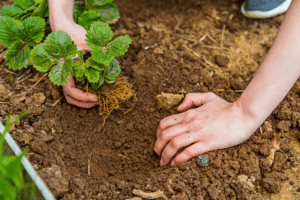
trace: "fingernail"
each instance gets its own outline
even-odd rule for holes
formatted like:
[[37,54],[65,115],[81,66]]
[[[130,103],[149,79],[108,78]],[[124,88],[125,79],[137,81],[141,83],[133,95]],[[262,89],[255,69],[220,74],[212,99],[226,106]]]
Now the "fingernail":
[[163,161],[164,160],[160,160],[160,166],[164,166],[165,165]]
[[176,165],[175,161],[172,161],[171,164],[172,167],[175,167]]

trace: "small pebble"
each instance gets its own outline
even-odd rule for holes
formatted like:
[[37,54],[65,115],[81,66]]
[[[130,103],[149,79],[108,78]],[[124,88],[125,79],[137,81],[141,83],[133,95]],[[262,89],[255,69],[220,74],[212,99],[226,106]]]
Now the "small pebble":
[[228,64],[229,60],[226,56],[218,55],[216,55],[215,58],[215,62],[221,67],[226,66]]
[[208,155],[202,154],[198,156],[197,157],[197,164],[201,167],[207,167],[209,162],[209,159]]

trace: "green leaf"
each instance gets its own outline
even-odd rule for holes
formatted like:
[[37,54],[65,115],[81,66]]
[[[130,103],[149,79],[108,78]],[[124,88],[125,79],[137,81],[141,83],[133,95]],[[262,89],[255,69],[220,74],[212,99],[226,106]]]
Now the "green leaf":
[[30,54],[30,60],[34,68],[41,72],[47,72],[51,67],[53,65],[57,63],[58,63],[57,59],[54,59],[45,49],[46,44],[42,43],[44,44],[40,44],[34,47]]
[[24,10],[27,10],[25,9],[31,8],[31,7],[36,5],[34,1],[30,0],[14,0],[14,3],[18,6]]
[[55,84],[60,86],[66,83],[73,70],[73,63],[72,58],[74,58],[78,52],[76,46],[70,37],[65,32],[61,31],[58,31],[50,33],[46,39],[45,39],[44,43],[37,45],[32,51],[30,55],[30,59],[33,67],[42,72],[48,71],[53,65],[58,64],[52,68],[49,74],[50,80]]
[[86,61],[86,65],[87,67],[91,67],[97,70],[102,71],[106,68],[105,67],[103,64],[98,63],[91,57],[87,59],[89,60]]
[[79,1],[75,1],[74,7],[73,18],[75,23],[78,23],[79,18],[82,14],[84,11],[85,7],[83,2]]
[[5,167],[7,171],[7,177],[11,179],[15,185],[19,190],[21,189],[24,182],[22,174],[22,167],[21,162],[22,158],[26,153],[26,151],[21,151],[23,152],[19,155],[15,157],[16,158],[10,161],[12,162],[7,163],[5,166]]
[[106,67],[103,73],[103,75],[105,78],[105,82],[109,83],[113,83],[118,76],[120,74],[121,70],[119,63],[116,59],[113,59],[109,65],[109,66]]
[[115,56],[120,56],[124,55],[127,51],[132,41],[130,37],[126,35],[124,36],[120,36],[111,42],[107,45],[107,50],[112,52],[114,55]]
[[91,10],[83,12],[80,18],[79,19],[78,24],[82,26],[86,29],[89,29],[91,25],[95,22],[100,21],[102,21],[101,17],[101,13],[99,13],[93,10]]
[[102,6],[106,4],[110,3],[114,0],[86,0],[86,4],[91,7],[96,6]]
[[96,83],[91,83],[91,84],[94,89],[98,89],[104,82],[104,78],[101,72],[100,74],[99,81]]
[[10,69],[19,70],[23,68],[27,68],[30,64],[29,59],[30,61],[30,53],[31,49],[28,45],[24,45],[20,42],[16,42],[8,48],[6,55],[6,61]]
[[4,196],[3,200],[5,199],[10,200],[15,200],[17,196],[15,195],[17,195],[17,191],[15,187],[13,187],[9,181],[9,180],[6,179],[2,177],[0,177],[0,192],[1,196],[0,197],[3,196]]
[[49,74],[49,77],[52,82],[56,85],[61,86],[65,84],[69,78],[69,77],[71,74],[73,62],[72,59],[69,59],[64,62],[65,63],[60,63],[52,68]]
[[99,71],[91,67],[87,67],[84,71],[85,75],[90,83],[95,83],[99,81],[100,73]]
[[37,4],[41,4],[44,0],[32,0]]
[[74,70],[72,75],[77,78],[80,78],[84,76],[84,71],[86,67],[86,65],[83,60],[78,60],[80,61],[76,62],[73,64],[73,68]]
[[99,46],[103,47],[105,45],[111,40],[113,36],[113,32],[107,23],[101,22],[96,22],[92,24],[89,31],[88,31],[86,35],[87,37],[87,44],[91,49],[98,48]]
[[49,34],[44,43],[46,44],[45,46],[45,50],[54,58],[58,59],[58,61],[62,58],[64,59],[69,58],[71,59],[75,57],[77,53],[77,48],[70,36],[66,33],[62,31],[57,31],[50,34]]
[[5,16],[10,17],[16,19],[20,19],[23,14],[24,14],[24,10],[16,5],[12,4],[14,5],[8,5],[3,7],[0,11],[0,16],[4,17]]
[[112,51],[107,50],[106,47],[97,47],[99,48],[95,48],[92,52],[91,51],[93,59],[97,62],[106,66],[108,66],[112,59],[115,57]]
[[117,22],[120,17],[119,11],[117,6],[115,2],[111,2],[111,3],[101,6],[95,6],[91,9],[95,9],[94,10],[101,13],[102,20],[107,23],[112,24],[116,22]]
[[126,35],[127,36],[121,36],[117,38],[111,42],[105,47],[97,47],[93,49],[92,54],[93,57],[96,62],[103,64],[107,67],[114,57],[124,55],[125,52],[127,52],[129,45],[131,42],[131,41],[130,37]]
[[18,35],[20,31],[23,27],[21,22],[12,18],[8,17],[0,17],[0,43],[5,46],[8,47],[12,44],[18,40]]
[[28,41],[33,41],[36,43],[37,43],[41,42],[44,37],[44,29],[46,25],[46,24],[45,20],[39,17],[29,17],[23,21],[24,31],[22,31],[22,36],[20,36],[23,40]]
[[46,14],[48,10],[48,0],[33,0],[38,4],[40,5],[38,7],[34,9],[33,13],[30,15],[33,16],[46,17]]

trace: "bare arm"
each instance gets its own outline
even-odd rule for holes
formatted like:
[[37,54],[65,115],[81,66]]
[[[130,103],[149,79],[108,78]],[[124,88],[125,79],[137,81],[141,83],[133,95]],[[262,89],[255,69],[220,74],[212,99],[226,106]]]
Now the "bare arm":
[[201,106],[176,115],[170,116],[162,120],[157,130],[157,140],[154,149],[157,154],[161,155],[161,165],[167,164],[177,151],[181,148],[188,146],[185,150],[175,157],[171,163],[173,166],[179,163],[185,162],[191,158],[208,151],[225,148],[236,145],[248,139],[270,114],[286,95],[298,78],[300,74],[300,12],[300,1],[293,1],[277,36],[267,56],[250,83],[239,99],[233,103],[229,103],[212,93],[195,94],[187,94],[185,100],[178,108],[179,111],[183,111],[194,105]]
[[254,77],[246,89],[238,100],[248,112],[260,121],[263,122],[283,99],[294,84],[300,75],[300,11],[300,1],[293,1],[277,36],[267,56],[256,73]]

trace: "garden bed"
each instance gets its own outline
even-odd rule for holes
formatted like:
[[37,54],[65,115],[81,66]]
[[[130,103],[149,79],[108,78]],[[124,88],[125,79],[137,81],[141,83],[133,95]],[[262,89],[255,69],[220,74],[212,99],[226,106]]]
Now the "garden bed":
[[[252,20],[242,17],[239,10],[241,1],[157,0],[152,1],[140,0],[116,0],[121,16],[117,24],[112,27],[117,36],[127,34],[132,38],[132,43],[127,54],[118,59],[122,68],[122,75],[126,76],[136,92],[138,101],[132,111],[125,115],[120,111],[114,111],[102,127],[103,119],[99,116],[98,108],[83,109],[67,104],[60,88],[55,86],[41,73],[25,71],[21,72],[8,69],[0,56],[0,119],[4,124],[8,113],[18,114],[26,108],[30,111],[10,133],[21,147],[29,149],[28,158],[53,193],[60,199],[130,199],[137,196],[133,194],[134,189],[146,192],[154,192],[161,190],[170,199],[273,199],[295,199],[300,198],[297,192],[299,185],[299,171],[300,144],[298,140],[300,121],[300,82],[298,81],[281,104],[249,140],[238,146],[222,150],[208,152],[209,162],[208,167],[200,167],[194,159],[177,167],[159,167],[159,157],[152,151],[156,140],[156,130],[161,119],[177,112],[176,106],[170,109],[160,108],[155,97],[163,92],[178,94],[183,90],[187,92],[206,92],[211,91],[230,102],[235,101],[246,87],[266,55],[275,37],[284,16],[266,20]],[[274,135],[279,137],[280,151],[276,152],[272,168],[265,165]],[[0,53],[6,51],[1,45]],[[124,106],[130,108],[130,101]],[[6,1],[1,1],[0,5],[5,5]]]

